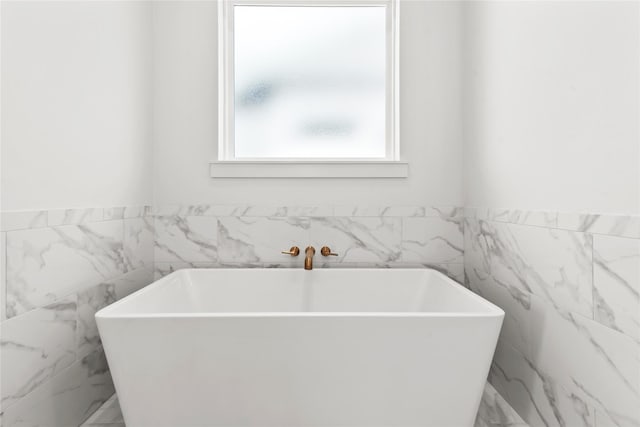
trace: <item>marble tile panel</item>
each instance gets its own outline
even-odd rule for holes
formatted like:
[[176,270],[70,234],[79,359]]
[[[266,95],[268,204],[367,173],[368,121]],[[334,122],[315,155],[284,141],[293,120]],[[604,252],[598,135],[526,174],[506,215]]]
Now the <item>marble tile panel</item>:
[[556,228],[558,223],[558,213],[554,212],[542,211],[510,210],[504,210],[496,209],[490,211],[488,219],[492,221],[543,227],[552,228]]
[[470,219],[478,221],[483,220],[488,220],[489,215],[488,214],[489,208],[482,208],[465,206],[463,209],[465,219]]
[[83,427],[96,426],[105,427],[120,424],[124,425],[124,421],[120,406],[115,394],[111,398],[100,407],[83,425]]
[[103,220],[119,220],[124,219],[124,216],[126,207],[122,206],[118,207],[113,207],[105,208],[103,211]]
[[38,307],[47,305],[70,293],[97,285],[103,281],[124,273],[127,267],[123,248],[123,221],[109,221],[71,226],[67,226],[7,232],[7,317],[12,317]]
[[330,206],[248,206],[242,214],[236,216],[253,217],[251,216],[264,217],[315,217],[334,216],[334,208]]
[[502,309],[505,313],[502,328],[500,334],[500,340],[511,345],[517,350],[524,354],[531,354],[531,333],[532,323],[535,324],[534,319],[534,314],[531,310],[531,301],[532,295],[515,287],[509,287],[494,281],[491,277],[483,277],[477,275],[477,271],[473,269],[471,263],[465,265],[465,273],[470,289]]
[[532,426],[559,427],[596,427],[594,412],[585,400],[576,395],[575,388],[567,387],[552,376],[540,369],[526,356],[504,343],[499,343],[488,379],[496,389],[528,424]]
[[633,238],[640,238],[640,215],[621,215],[582,213],[570,212],[540,211],[509,209],[481,208],[464,207],[465,217],[480,220],[562,229],[566,230]]
[[304,206],[258,205],[163,205],[155,208],[155,214],[162,216],[173,216],[171,215],[186,216],[249,217],[295,217],[318,216],[333,216],[334,212],[334,208],[328,205],[320,206],[314,206],[310,205]]
[[343,217],[429,217],[452,218],[462,217],[464,212],[462,208],[449,206],[442,207],[420,206],[383,206],[361,205],[338,205],[334,207],[334,216]]
[[118,300],[152,283],[154,280],[153,268],[144,268],[140,268],[129,272],[119,277],[110,280],[104,283],[114,286],[113,287],[115,294],[115,299]]
[[[385,263],[401,261],[401,218],[397,217],[326,217],[324,218],[311,218],[310,237],[309,241],[318,250],[323,246],[329,246],[338,256],[328,257],[322,261],[331,263],[346,262],[355,263]],[[315,258],[322,258],[317,253]]]
[[490,383],[487,383],[483,392],[482,398],[474,427],[488,427],[507,426],[511,427],[519,425],[524,427],[526,424],[522,418],[517,413],[504,399],[495,389]]
[[0,392],[3,408],[8,408],[41,386],[76,360],[77,301],[74,295],[48,306],[31,311],[21,316],[10,319],[0,324],[1,337],[0,341],[2,354],[0,362],[2,371]]
[[468,257],[475,260],[468,270],[473,269],[478,277],[482,277],[504,287],[513,295],[518,291],[534,294],[562,309],[591,316],[593,311],[592,286],[592,237],[584,233],[538,227],[482,221],[466,220],[469,227],[466,248]]
[[636,427],[640,424],[638,424],[637,417],[630,418],[629,416],[620,414],[613,411],[608,411],[604,409],[595,409],[596,427]]
[[463,248],[464,253],[463,256],[465,268],[465,281],[473,276],[477,279],[486,279],[490,274],[490,258],[487,254],[486,242],[481,238],[481,221],[471,217],[464,217],[463,238],[464,243]]
[[340,205],[334,207],[334,215],[340,217],[420,217],[424,217],[427,209],[423,206],[374,206],[352,205]]
[[68,427],[80,425],[114,393],[114,388],[103,351],[99,350],[76,362],[15,404],[3,410],[3,427]]
[[2,212],[0,215],[0,231],[6,231],[28,229],[46,227],[48,220],[48,212],[44,210],[36,210],[34,211],[14,211]]
[[137,218],[146,216],[147,208],[151,208],[147,206],[128,206],[124,208],[123,217],[125,219]]
[[451,219],[455,218],[462,219],[464,218],[464,208],[460,207],[452,206],[447,206],[445,207],[427,207],[425,213],[425,217],[437,217],[445,219]]
[[640,342],[640,239],[632,239],[598,235],[593,235],[594,251],[594,319],[604,325],[628,335]]
[[56,209],[48,211],[48,219],[47,226],[74,225],[83,224],[92,222],[101,221],[104,219],[104,208],[81,208],[79,209]]
[[305,243],[309,241],[309,218],[301,217],[220,217],[218,226],[219,260],[223,263],[247,264],[266,263],[276,263],[282,266],[298,266],[303,255],[293,257],[280,253],[287,250],[292,246],[299,246],[304,253]]
[[593,408],[606,414],[615,415],[634,421],[635,425],[640,425],[640,382],[638,376],[640,369],[640,344],[632,338],[580,315],[560,310],[535,297],[532,301],[532,311],[536,312],[536,322],[531,338],[533,351],[531,361],[559,384],[572,391],[573,395]]
[[154,223],[155,232],[154,253],[155,262],[215,262],[218,257],[218,240],[217,231],[218,221],[216,217],[202,216],[156,216]]
[[135,270],[143,267],[152,268],[153,264],[154,250],[154,222],[153,218],[147,217],[138,217],[136,218],[128,218],[123,221],[124,233],[124,239],[123,243],[125,256],[127,264],[127,270]]
[[463,223],[460,219],[424,218],[402,218],[402,262],[419,262],[439,264],[450,263],[463,263]]
[[154,215],[159,216],[232,216],[237,213],[242,214],[247,208],[247,206],[229,205],[218,205],[200,204],[198,205],[164,205],[154,206],[152,210]]
[[114,283],[103,283],[89,289],[83,290],[77,294],[78,313],[77,344],[77,354],[79,358],[85,357],[101,348],[101,342],[95,318],[96,312],[117,300]]
[[608,215],[571,213],[558,213],[558,228],[600,234],[633,238],[640,238],[640,216]]

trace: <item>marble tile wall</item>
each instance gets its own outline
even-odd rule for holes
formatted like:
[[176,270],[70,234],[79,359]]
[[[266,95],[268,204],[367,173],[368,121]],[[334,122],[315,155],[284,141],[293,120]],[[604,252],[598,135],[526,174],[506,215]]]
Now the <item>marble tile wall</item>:
[[[445,272],[462,283],[463,278],[463,210],[455,207],[347,206],[230,206],[213,205],[179,206],[157,206],[154,210],[155,228],[154,260],[156,277],[160,277],[176,269],[188,267],[303,267],[303,256],[293,257],[280,253],[295,245],[302,249],[312,244],[318,252],[313,260],[319,267],[414,267],[429,266]],[[318,250],[325,245],[330,246],[339,256],[323,258]]]
[[530,426],[583,426],[587,427],[640,426],[640,217],[478,209],[466,208],[465,212],[464,263],[466,286],[505,309],[505,319],[489,380]]
[[20,426],[78,426],[113,393],[113,387],[93,315],[102,307],[150,283],[153,279],[153,220],[148,206],[131,207],[31,211],[27,212],[2,212],[0,219],[0,363],[2,373],[0,387],[1,425],[5,427]]
[[531,426],[640,426],[640,217],[628,217],[445,207],[323,206],[180,206],[171,206],[17,212],[4,212],[0,224],[0,305],[2,364],[2,425],[77,425],[114,392],[92,315],[102,307],[176,269],[188,267],[302,267],[303,257],[293,258],[279,253],[291,246],[330,246],[340,256],[328,258],[315,257],[316,266],[327,268],[376,266],[394,268],[429,266],[443,271],[506,310],[506,317],[489,380]]

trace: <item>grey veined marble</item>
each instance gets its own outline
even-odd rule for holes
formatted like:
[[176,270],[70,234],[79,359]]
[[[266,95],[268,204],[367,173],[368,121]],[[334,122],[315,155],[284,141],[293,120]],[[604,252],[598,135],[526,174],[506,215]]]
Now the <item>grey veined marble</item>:
[[402,260],[406,262],[436,263],[463,263],[463,222],[461,218],[441,218],[437,217],[427,218],[403,218],[402,227]]
[[0,372],[0,397],[2,408],[2,426],[75,426],[82,422],[114,392],[94,318],[97,310],[151,282],[153,273],[153,223],[144,206],[101,209],[76,209],[2,213],[3,230],[0,234],[0,255],[3,260],[0,264]]
[[555,306],[591,317],[593,310],[592,285],[592,237],[584,233],[536,227],[481,221],[467,220],[465,255],[468,266],[467,272],[474,283],[489,281],[493,285],[502,287],[511,294],[526,293],[535,295]]
[[3,408],[3,427],[49,427],[76,426],[82,423],[114,393],[114,388],[103,352],[99,351],[82,358],[11,406]]
[[594,316],[596,320],[605,325],[635,338],[640,342],[640,239],[632,239],[595,235],[594,240]]
[[80,225],[75,225],[7,232],[6,240],[7,244],[6,254],[7,258],[6,276],[7,298],[7,318],[12,317],[32,309],[50,304],[77,290],[90,287],[127,271],[127,264],[123,244],[123,221],[109,221]]
[[640,342],[637,331],[638,319],[639,240],[593,235],[589,233],[466,218],[465,232],[465,281],[470,288],[505,310],[505,319],[489,380],[531,426],[565,427],[640,426]]
[[479,408],[474,427],[528,427],[528,425],[508,403],[504,399],[489,382],[485,387]]
[[34,310],[18,318],[9,319],[0,324],[0,343],[2,354],[0,365],[2,373],[0,388],[3,409],[13,404],[68,367],[76,360],[77,298],[73,296],[61,300],[48,306]]
[[145,217],[125,218],[123,222],[124,232],[124,251],[127,264],[127,271],[131,271],[140,268],[153,268],[154,234],[154,223],[153,218]]
[[[309,239],[309,218],[303,217],[221,217],[218,221],[217,234],[219,253],[219,262],[224,263],[259,263],[280,262],[284,264],[296,262],[290,257],[281,255],[281,251],[286,250],[295,245],[300,246],[302,250]],[[186,261],[200,261],[192,259]]]
[[380,263],[399,261],[401,256],[401,218],[393,217],[328,217],[324,218],[311,218],[310,240],[314,246],[318,248],[328,244],[340,255],[331,258],[327,262],[363,262]]
[[155,221],[155,245],[154,256],[155,262],[190,262],[194,261],[205,262],[211,262],[216,261],[218,256],[217,239],[217,221],[216,217],[200,216],[182,216],[172,215],[170,216],[156,216]]

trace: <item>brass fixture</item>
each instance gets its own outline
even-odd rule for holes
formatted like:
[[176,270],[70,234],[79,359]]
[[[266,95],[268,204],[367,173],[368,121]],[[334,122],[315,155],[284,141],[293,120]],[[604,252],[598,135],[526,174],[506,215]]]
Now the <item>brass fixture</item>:
[[312,270],[313,268],[313,257],[315,254],[315,248],[312,246],[308,246],[305,250],[305,254],[304,269],[307,270]]
[[300,251],[299,247],[295,246],[292,246],[289,251],[283,251],[280,253],[290,255],[295,257],[299,255]]
[[322,255],[326,257],[329,256],[338,256],[338,254],[337,253],[333,253],[331,250],[328,246],[323,246],[320,251]]

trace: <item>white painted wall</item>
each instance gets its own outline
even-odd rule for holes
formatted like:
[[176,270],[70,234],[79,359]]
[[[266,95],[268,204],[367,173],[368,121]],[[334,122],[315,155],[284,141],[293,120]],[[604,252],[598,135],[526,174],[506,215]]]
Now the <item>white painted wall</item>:
[[639,51],[638,2],[473,2],[401,1],[401,139],[403,159],[410,161],[410,178],[397,180],[250,180],[210,179],[207,162],[217,155],[217,56],[216,1],[205,1],[127,2],[2,2],[2,210],[9,210],[150,203],[153,182],[155,203],[342,203],[459,205],[463,200],[463,173],[467,205],[619,213],[640,213]]
[[487,2],[466,3],[464,49],[467,56],[465,66],[465,139],[466,203],[470,206],[640,214],[640,32],[639,2]]
[[208,174],[208,162],[217,157],[217,6],[215,1],[167,1],[154,3],[154,167],[155,203],[195,203],[320,204],[328,203],[460,205],[462,201],[460,82],[460,34],[461,2],[422,2],[406,0],[401,2],[401,60],[401,157],[410,162],[410,178],[397,180],[367,179],[277,179],[211,179]]
[[2,210],[15,210],[100,206],[138,205],[151,203],[151,23],[150,2],[78,1],[34,2],[2,1],[2,192]]

